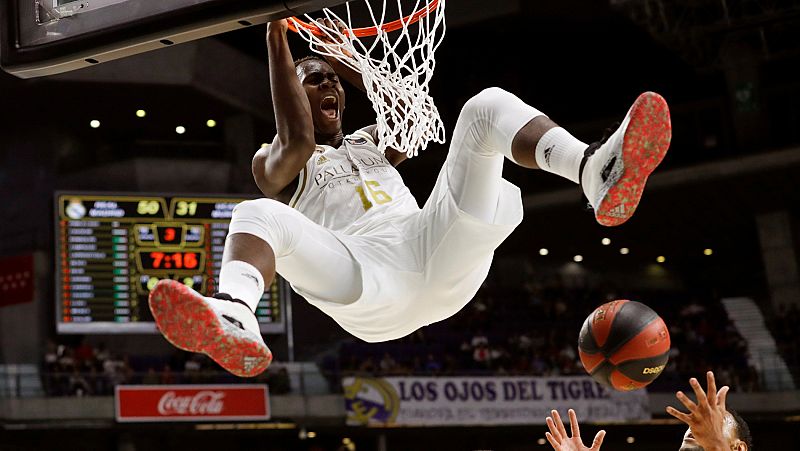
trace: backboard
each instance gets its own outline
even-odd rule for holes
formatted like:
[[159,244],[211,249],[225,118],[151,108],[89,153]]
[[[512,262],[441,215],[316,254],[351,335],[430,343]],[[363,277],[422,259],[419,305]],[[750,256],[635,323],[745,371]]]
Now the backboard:
[[278,19],[301,14],[344,3],[344,0],[0,0],[0,65],[4,70],[21,78],[32,78],[70,71],[144,52]]

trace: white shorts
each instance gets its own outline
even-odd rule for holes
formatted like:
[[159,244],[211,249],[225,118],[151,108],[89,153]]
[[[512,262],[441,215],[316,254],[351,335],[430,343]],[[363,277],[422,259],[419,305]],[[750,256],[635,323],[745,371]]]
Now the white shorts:
[[348,332],[368,342],[386,341],[403,337],[426,325],[448,318],[464,307],[472,298],[486,278],[495,250],[521,222],[523,214],[520,189],[501,178],[504,159],[511,156],[511,144],[517,132],[540,113],[505,91],[492,88],[471,99],[463,109],[454,132],[448,156],[431,195],[422,209],[415,213],[386,218],[364,235],[349,235],[325,229],[286,205],[267,199],[244,202],[235,209],[229,233],[248,233],[264,239],[275,251],[277,272],[289,281],[297,292],[332,318]]

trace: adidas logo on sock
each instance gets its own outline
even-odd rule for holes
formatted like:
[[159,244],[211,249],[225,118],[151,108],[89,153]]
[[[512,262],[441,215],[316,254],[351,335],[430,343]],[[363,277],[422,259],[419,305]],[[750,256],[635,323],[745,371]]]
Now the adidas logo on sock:
[[251,280],[258,286],[259,282],[257,277],[256,277],[251,274],[246,273],[242,273],[241,275]]
[[550,146],[544,150],[544,156],[545,162],[549,168],[550,164],[550,161],[552,152],[554,149],[555,145]]
[[620,204],[615,207],[607,212],[606,215],[609,216],[613,217],[622,218],[626,217],[625,212],[625,208],[624,204]]

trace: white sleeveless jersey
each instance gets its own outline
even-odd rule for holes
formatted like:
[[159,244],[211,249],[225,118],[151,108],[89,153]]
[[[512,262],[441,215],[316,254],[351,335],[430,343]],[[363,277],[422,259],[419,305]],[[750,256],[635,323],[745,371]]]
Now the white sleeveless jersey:
[[316,223],[332,230],[348,234],[360,233],[384,224],[393,218],[419,212],[419,206],[398,172],[378,149],[371,135],[361,130],[345,137],[339,149],[324,145],[319,145],[300,173],[297,189],[289,204]]
[[[451,316],[463,308],[474,295],[487,275],[494,251],[522,219],[522,203],[519,189],[502,179],[483,180],[479,183],[497,183],[501,185],[497,204],[490,206],[494,219],[488,222],[479,220],[459,209],[449,187],[446,166],[442,168],[435,186],[423,209],[419,207],[397,171],[381,153],[368,133],[360,131],[346,137],[340,147],[319,146],[301,171],[297,189],[289,204],[314,222],[332,231],[359,264],[362,280],[362,295],[352,303],[343,304],[309,292],[290,280],[295,291],[335,320],[341,327],[362,340],[373,342],[400,338],[424,326]],[[277,270],[281,272],[281,263],[278,259]]]

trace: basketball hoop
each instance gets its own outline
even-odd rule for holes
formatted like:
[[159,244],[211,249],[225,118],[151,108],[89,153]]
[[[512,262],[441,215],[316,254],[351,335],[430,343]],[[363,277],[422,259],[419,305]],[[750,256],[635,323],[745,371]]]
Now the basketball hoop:
[[[321,55],[334,58],[362,75],[367,94],[376,113],[381,152],[390,147],[405,153],[409,158],[417,155],[420,148],[425,149],[430,141],[445,143],[445,130],[438,111],[429,93],[429,84],[435,68],[435,52],[443,40],[446,28],[444,18],[445,0],[431,0],[425,7],[422,0],[415,0],[414,8],[405,8],[412,14],[404,15],[403,0],[396,0],[401,19],[386,21],[388,0],[382,0],[383,6],[379,8],[372,7],[369,0],[362,0],[374,26],[359,28],[353,26],[350,2],[346,4],[346,20],[328,8],[321,10],[325,17],[316,19],[306,15],[307,22],[294,18],[289,19],[289,27],[307,41],[313,51]],[[334,24],[341,21],[347,28],[342,30],[324,24],[325,19]]]

